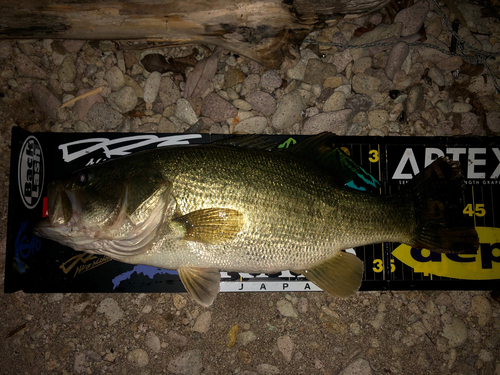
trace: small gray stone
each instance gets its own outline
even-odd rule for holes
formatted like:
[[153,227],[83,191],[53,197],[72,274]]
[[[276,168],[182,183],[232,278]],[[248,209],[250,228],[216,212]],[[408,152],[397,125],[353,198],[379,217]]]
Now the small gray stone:
[[75,81],[76,73],[77,73],[76,66],[73,60],[72,56],[68,55],[64,59],[57,72],[59,79],[62,82],[66,82],[66,83]]
[[137,127],[134,131],[138,133],[157,133],[157,130],[158,126],[156,123],[152,122],[147,122]]
[[18,72],[19,76],[23,77],[27,77],[41,79],[47,79],[47,75],[45,71],[34,63],[29,57],[24,54],[20,53],[15,56],[14,62]]
[[400,42],[393,46],[388,56],[387,61],[385,68],[385,72],[388,78],[392,80],[395,76],[396,72],[400,70],[409,53],[409,48],[408,43]]
[[[88,120],[87,115],[89,109],[96,103],[104,103],[104,100],[101,95],[97,94],[80,99],[74,104],[73,111],[77,116],[80,120],[87,123]],[[90,91],[90,89],[82,89],[75,94],[78,96]]]
[[420,106],[423,102],[424,96],[424,90],[422,86],[420,85],[414,85],[410,90],[408,94],[408,97],[405,104],[406,104],[406,110],[408,114],[410,114],[416,111]]
[[369,68],[372,66],[372,58],[368,56],[364,57],[362,57],[355,60],[353,68],[353,73],[355,74],[359,74],[363,73]]
[[296,310],[290,302],[284,299],[277,301],[277,307],[279,311],[283,316],[288,317],[298,318],[298,314]]
[[372,129],[370,130],[368,135],[371,136],[385,136],[386,134],[380,129]]
[[86,40],[77,40],[67,39],[63,41],[62,44],[67,51],[70,52],[76,53],[77,52],[83,47],[86,42]]
[[301,60],[293,67],[287,70],[286,73],[287,77],[291,80],[297,80],[302,81],[304,78],[307,66],[305,62]]
[[114,66],[106,72],[105,77],[112,91],[116,91],[123,87],[125,85],[125,81],[123,73],[117,66]]
[[[418,52],[421,57],[423,61],[428,61],[432,63],[437,64],[442,61],[448,58],[448,55],[440,51],[433,48],[419,48]],[[449,46],[437,38],[431,35],[427,35],[426,43],[433,45],[441,49],[448,50]]]
[[334,92],[342,92],[344,93],[346,97],[350,96],[352,92],[352,86],[349,84],[344,84],[339,86],[334,89]]
[[190,125],[194,125],[198,120],[196,114],[189,101],[185,99],[181,98],[177,100],[176,107],[175,116],[182,120]]
[[174,330],[170,330],[167,334],[167,338],[169,343],[173,345],[182,347],[188,344],[188,338]]
[[227,90],[226,88],[226,92],[229,100],[235,100],[240,98],[239,94],[232,88],[228,88]]
[[206,311],[201,314],[198,317],[193,327],[193,331],[201,333],[205,333],[209,330],[211,322],[212,317],[212,313],[210,311]]
[[347,99],[345,104],[344,107],[348,109],[352,109],[353,111],[353,115],[357,114],[359,112],[366,112],[370,109],[373,104],[373,103],[372,99],[368,96],[363,94],[356,94],[351,96]]
[[149,363],[149,358],[147,352],[143,349],[135,349],[133,350],[127,354],[127,360],[134,365],[139,368],[146,367]]
[[265,90],[272,91],[277,88],[281,87],[282,81],[282,79],[278,72],[274,70],[267,70],[262,76],[260,80],[261,87]]
[[289,335],[285,335],[278,338],[277,342],[278,348],[283,355],[285,359],[285,362],[291,362],[292,358],[293,348],[294,350],[294,344],[292,340]]
[[308,119],[304,124],[301,134],[311,135],[320,133],[326,131],[332,132],[339,135],[344,135],[349,127],[350,120],[351,120],[353,111],[350,109],[344,109],[339,111],[320,113]]
[[435,105],[437,109],[438,109],[444,114],[448,114],[452,112],[453,107],[451,103],[441,100],[439,100]]
[[159,353],[161,349],[161,344],[159,339],[156,334],[152,331],[151,331],[146,334],[145,340],[145,344],[155,353]]
[[478,319],[479,326],[483,327],[487,325],[491,319],[492,315],[492,308],[490,303],[488,299],[481,295],[477,295],[472,298],[470,314]]
[[425,28],[426,34],[429,34],[437,38],[441,34],[442,30],[442,21],[440,16],[436,15],[428,22],[428,23]]
[[496,91],[494,84],[490,76],[484,76],[480,75],[482,76],[477,76],[472,78],[470,83],[467,89],[471,92],[479,95],[480,96],[494,95]]
[[370,364],[367,360],[360,358],[358,358],[358,359],[350,363],[346,368],[341,371],[338,375],[372,375],[373,373]]
[[111,106],[115,109],[122,113],[128,112],[135,108],[137,101],[137,96],[135,91],[132,87],[128,86],[124,86],[124,87],[117,91],[110,94],[107,99]]
[[403,27],[401,31],[401,36],[407,36],[418,32],[422,26],[425,20],[430,7],[429,2],[423,0],[409,7],[398,12],[394,20],[395,23],[402,23]]
[[467,338],[467,328],[464,322],[457,318],[453,317],[450,324],[445,324],[443,330],[443,336],[449,340],[448,344],[450,348],[454,348],[458,347],[462,345],[466,342]]
[[384,39],[392,37],[400,38],[401,34],[403,25],[398,22],[390,25],[382,24],[378,25],[376,28],[368,32],[364,33],[359,37],[351,39],[350,44],[360,45],[368,43],[372,43]]
[[276,109],[276,101],[273,96],[266,92],[260,91],[255,91],[246,97],[246,101],[251,104],[252,108],[257,111],[261,112],[263,115],[267,116],[275,113]]
[[269,375],[280,374],[281,372],[279,368],[273,365],[269,364],[261,364],[257,366],[257,370],[259,374],[265,375]]
[[251,94],[257,90],[260,82],[261,78],[258,74],[249,74],[245,79],[242,84],[240,94],[243,98]]
[[352,80],[352,87],[354,91],[359,94],[364,94],[370,96],[377,92],[378,92],[379,87],[382,83],[380,79],[371,76],[366,74],[355,74]]
[[302,97],[299,91],[295,90],[282,97],[278,105],[278,107],[272,118],[272,124],[275,129],[280,130],[293,125],[300,119],[303,110],[305,110],[306,106]]
[[489,130],[496,134],[500,133],[500,113],[497,111],[491,111],[486,114],[486,123]]
[[224,75],[224,86],[222,86],[226,89],[237,85],[242,84],[246,77],[245,75],[240,69],[236,68],[232,68],[228,70],[227,70]]
[[109,130],[110,129],[114,129],[120,125],[123,120],[123,116],[117,111],[113,109],[106,104],[97,102],[88,110],[87,115],[87,122],[92,128],[96,130],[101,129]]
[[443,59],[436,64],[437,68],[445,72],[449,72],[457,70],[459,70],[463,63],[463,61],[461,57],[457,56],[454,56]]
[[268,122],[266,117],[262,117],[252,117],[239,122],[234,128],[234,132],[243,132],[251,134],[258,134],[263,133],[267,126],[268,126]]
[[237,99],[232,101],[233,105],[240,110],[245,111],[251,111],[252,109],[252,105],[248,102],[242,99]]
[[257,340],[257,336],[251,331],[243,331],[245,332],[240,332],[237,337],[237,342],[242,345],[244,346],[256,340]]
[[203,368],[202,359],[202,355],[201,350],[195,349],[183,352],[178,355],[171,361],[169,363],[167,367],[168,371],[180,375],[196,375],[201,374]]
[[297,303],[297,308],[298,312],[302,314],[306,314],[308,310],[308,299],[304,297],[300,297]]
[[336,66],[332,64],[325,63],[318,59],[310,59],[307,65],[306,71],[304,77],[303,82],[311,84],[318,83],[322,83],[328,77],[336,75],[337,71]]
[[0,60],[8,59],[12,58],[12,49],[11,42],[6,40],[2,40],[1,42],[0,40]]
[[380,13],[376,13],[372,15],[371,15],[370,19],[367,21],[371,24],[375,26],[379,25],[382,22],[383,18],[382,14]]
[[456,311],[457,311],[463,314],[467,314],[470,310],[471,306],[471,296],[469,292],[467,291],[450,291],[449,293],[453,301],[453,305]]
[[104,298],[99,304],[96,311],[99,313],[104,314],[108,320],[109,325],[113,324],[120,320],[124,315],[122,310],[116,301],[112,298]]
[[159,122],[158,127],[158,132],[161,133],[175,133],[176,129],[175,124],[168,119],[164,117],[162,117]]
[[88,124],[80,120],[79,120],[74,123],[75,132],[92,132],[92,130]]
[[342,92],[334,92],[326,101],[323,106],[323,111],[326,112],[337,111],[343,109],[346,101],[346,95]]
[[470,112],[472,108],[472,105],[467,103],[461,102],[454,102],[452,105],[452,112],[455,113],[463,113]]
[[440,69],[433,67],[429,70],[428,74],[429,78],[430,78],[439,86],[445,86],[445,78],[444,74]]
[[237,109],[230,103],[217,94],[212,92],[207,95],[204,100],[202,106],[201,111],[202,115],[211,118],[215,122],[220,122],[227,119],[237,117],[238,113]]
[[491,352],[485,349],[481,349],[478,355],[479,358],[484,362],[492,362],[494,359],[495,358]]
[[84,354],[86,354],[86,357],[89,361],[97,363],[102,361],[102,356],[98,353],[94,351],[88,351]]
[[[64,94],[63,97],[62,103],[65,103],[73,99],[75,96],[71,94]],[[75,104],[74,102],[66,106],[68,108],[73,108]]]
[[87,358],[85,353],[80,352],[75,355],[74,365],[74,369],[76,373],[82,373],[86,371],[87,363]]
[[46,115],[53,120],[57,120],[57,116],[58,110],[61,105],[60,100],[49,90],[43,85],[39,83],[34,83],[31,89],[33,97],[43,110]]
[[343,72],[352,60],[351,50],[346,50],[339,52],[335,53],[332,60],[332,64],[336,66],[336,70],[340,73]]
[[368,117],[370,125],[372,128],[381,129],[386,125],[387,125],[389,117],[389,113],[385,110],[373,110],[368,113]]
[[450,306],[453,304],[453,301],[451,297],[448,293],[442,292],[436,297],[435,301],[436,305],[441,306],[449,307]]
[[96,74],[98,70],[98,67],[94,64],[88,64],[86,68],[84,73],[85,77],[90,78]]
[[461,127],[463,134],[472,134],[474,130],[478,127],[478,118],[476,114],[469,112],[465,113],[462,113],[461,118]]
[[159,90],[159,95],[162,102],[165,108],[177,102],[177,100],[181,97],[179,89],[171,78],[164,76],[161,80]]
[[158,94],[162,77],[158,71],[155,71],[150,74],[146,80],[144,88],[143,98],[146,103],[153,103],[155,100]]
[[326,78],[322,85],[324,89],[329,88],[337,88],[342,85],[343,81],[344,81],[342,77],[343,76],[338,75],[337,76],[329,77]]
[[64,298],[64,294],[62,293],[53,293],[48,296],[48,301],[51,303],[59,302],[60,301]]

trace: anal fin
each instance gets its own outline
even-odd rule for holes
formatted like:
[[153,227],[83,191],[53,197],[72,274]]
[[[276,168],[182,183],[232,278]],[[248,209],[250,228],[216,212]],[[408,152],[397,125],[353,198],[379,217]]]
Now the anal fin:
[[307,278],[326,292],[337,297],[347,297],[357,292],[361,285],[363,273],[363,262],[353,254],[341,251],[333,257],[317,265],[306,270],[298,271]]
[[195,301],[205,307],[209,307],[214,301],[220,289],[220,272],[216,269],[187,267],[178,269],[179,276],[185,288]]

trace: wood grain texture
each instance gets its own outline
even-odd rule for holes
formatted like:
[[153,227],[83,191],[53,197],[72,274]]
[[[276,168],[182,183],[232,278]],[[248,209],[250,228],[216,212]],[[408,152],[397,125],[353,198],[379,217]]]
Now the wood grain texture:
[[77,39],[132,40],[137,39],[166,42],[173,46],[187,44],[214,44],[256,60],[269,67],[278,68],[287,54],[289,47],[300,43],[313,29],[324,27],[326,20],[334,18],[335,14],[367,12],[384,6],[389,0],[216,0],[212,1],[188,0],[131,0],[124,2],[101,0],[80,1],[76,3],[71,0],[31,0],[20,2],[13,0],[3,0],[0,4],[0,38],[48,38]]

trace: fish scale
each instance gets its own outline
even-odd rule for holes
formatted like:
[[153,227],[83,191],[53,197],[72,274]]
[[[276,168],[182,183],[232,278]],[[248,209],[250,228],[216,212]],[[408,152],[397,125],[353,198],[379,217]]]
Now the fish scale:
[[[375,236],[371,228],[379,222],[399,222],[398,218],[385,218],[387,210],[381,208],[371,209],[369,205],[379,201],[373,197],[337,186],[327,179],[322,171],[308,164],[298,164],[285,153],[274,153],[270,159],[268,152],[259,152],[236,148],[218,148],[214,150],[205,145],[182,150],[184,154],[179,159],[176,174],[165,174],[165,178],[173,182],[173,194],[182,214],[213,207],[229,208],[241,211],[245,217],[245,223],[240,234],[230,243],[221,245],[191,244],[191,251],[197,254],[200,267],[216,267],[230,271],[253,272],[274,272],[285,268],[300,269],[329,257],[336,251],[381,239],[385,240],[394,239],[394,233],[401,239],[404,229],[387,227]],[[356,240],[346,241],[345,233],[351,231],[357,221],[358,234],[350,235]],[[226,254],[227,260],[218,256],[222,253]],[[169,163],[166,157],[161,164]],[[356,209],[357,201],[361,205]],[[403,217],[405,213],[401,212],[399,216]]]

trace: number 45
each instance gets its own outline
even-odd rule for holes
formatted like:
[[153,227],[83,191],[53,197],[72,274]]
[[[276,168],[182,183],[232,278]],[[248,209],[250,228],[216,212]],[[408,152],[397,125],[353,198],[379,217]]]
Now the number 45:
[[484,208],[484,204],[476,204],[474,210],[472,204],[468,204],[463,211],[463,214],[467,214],[469,216],[476,216],[481,217],[485,216],[486,212]]

